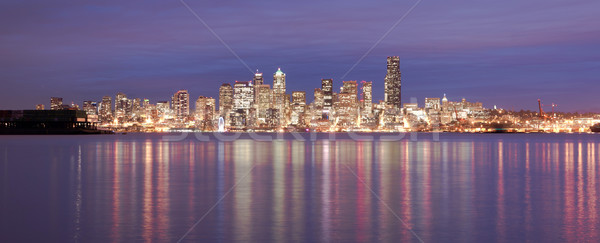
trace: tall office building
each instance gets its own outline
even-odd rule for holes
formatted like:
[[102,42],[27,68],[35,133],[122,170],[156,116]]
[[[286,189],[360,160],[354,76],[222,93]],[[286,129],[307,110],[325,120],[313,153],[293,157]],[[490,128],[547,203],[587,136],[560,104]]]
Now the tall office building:
[[201,96],[196,100],[195,115],[197,121],[198,127],[205,131],[212,131],[214,127],[213,123],[215,111],[215,98]]
[[158,116],[163,117],[172,113],[170,107],[169,101],[158,101],[156,104],[157,114]]
[[112,101],[110,96],[104,96],[101,101],[100,106],[99,117],[100,121],[104,122],[108,122],[112,121]]
[[364,113],[371,114],[372,112],[373,105],[372,98],[372,82],[370,81],[362,81],[362,95],[361,100],[362,110]]
[[234,85],[233,108],[235,110],[243,110],[247,111],[252,107],[254,99],[254,88],[251,81],[236,81]]
[[428,112],[433,111],[441,111],[440,98],[425,98],[425,108]]
[[114,113],[116,118],[118,118],[125,117],[130,107],[129,107],[131,103],[125,94],[121,92],[120,92],[116,94],[115,101],[115,108]]
[[270,88],[270,85],[266,84],[260,85],[254,85],[255,95],[254,103],[257,113],[257,119],[259,124],[266,124],[267,110],[272,107],[272,92]]
[[292,92],[292,105],[291,124],[294,125],[304,125],[304,121],[303,123],[304,118],[306,103],[306,93],[303,91],[296,91]]
[[314,91],[314,108],[319,114],[322,113],[324,101],[324,97],[321,88],[315,88]]
[[282,72],[280,68],[278,68],[278,70],[274,73],[273,78],[273,93],[276,94],[284,94],[286,91],[286,74]]
[[387,58],[387,73],[385,79],[385,101],[387,105],[390,105],[395,108],[401,108],[401,75],[399,63],[399,56],[392,56]]
[[253,81],[254,85],[257,86],[255,85],[260,85],[264,84],[263,75],[263,74],[258,72],[258,69],[254,76]]
[[187,90],[178,90],[174,95],[172,99],[172,104],[173,108],[172,108],[175,113],[175,114],[178,119],[182,119],[188,117],[190,113],[189,112],[189,95]]
[[356,119],[358,115],[358,89],[356,81],[344,81],[343,86],[340,88],[340,92],[337,96],[337,101],[335,106],[336,114],[336,118],[338,118],[338,125],[347,126],[352,126],[356,124]]
[[219,91],[219,113],[220,117],[222,117],[226,118],[231,110],[233,109],[233,90],[232,86],[228,83],[225,83],[220,86]]
[[95,115],[99,114],[97,112],[97,103],[93,101],[84,101],[83,104],[83,109],[89,117],[89,115]]
[[322,85],[321,89],[323,96],[323,109],[326,113],[327,112],[331,111],[333,104],[333,79],[322,79]]
[[285,93],[286,91],[286,74],[282,72],[279,67],[278,70],[274,73],[273,78],[273,88],[272,92],[273,104],[273,108],[280,110],[279,114],[280,119],[285,119],[286,97]]
[[63,98],[59,97],[51,97],[50,100],[50,106],[51,110],[62,110],[63,108]]

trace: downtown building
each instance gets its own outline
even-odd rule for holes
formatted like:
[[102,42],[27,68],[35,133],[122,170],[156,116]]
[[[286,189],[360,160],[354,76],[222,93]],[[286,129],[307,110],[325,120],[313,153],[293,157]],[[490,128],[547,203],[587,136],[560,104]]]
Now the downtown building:
[[357,83],[356,81],[343,81],[343,85],[340,89],[340,93],[337,96],[337,101],[333,104],[335,104],[335,125],[340,128],[350,128],[356,126],[357,124],[359,112],[359,106],[357,94],[358,94]]
[[233,101],[234,93],[233,88],[229,83],[225,83],[220,86],[219,91],[219,117],[223,118],[225,122],[226,126],[229,126],[230,118],[229,116],[231,111],[233,110]]
[[257,122],[256,127],[268,127],[267,122],[267,114],[269,109],[273,107],[272,102],[272,90],[270,89],[270,85],[266,84],[262,84],[258,85],[254,85],[255,96],[254,101],[254,105],[256,112],[257,118]]
[[63,108],[63,98],[59,97],[51,97],[50,100],[50,109],[53,110],[62,110]]
[[200,96],[196,101],[195,112],[196,124],[197,128],[201,129],[203,131],[214,131],[215,125],[215,109],[216,111],[215,103],[215,99],[211,97]]
[[112,102],[112,98],[109,96],[104,96],[100,104],[99,109],[99,120],[103,123],[108,124],[106,123],[110,123],[113,121]]
[[[287,118],[289,103],[289,95],[286,95],[286,74],[282,72],[279,67],[278,70],[274,73],[273,78],[273,88],[272,92],[273,104],[273,108],[277,110],[278,118],[281,120],[276,123],[280,124],[277,126],[287,126]],[[273,124],[276,122],[271,122],[269,123]]]
[[399,67],[400,62],[398,56],[387,57],[387,73],[385,77],[385,88],[384,92],[386,105],[390,106],[393,108],[398,109],[402,108],[401,103],[401,78],[400,65]]
[[173,95],[172,100],[172,107],[175,117],[179,120],[183,120],[189,117],[190,113],[189,104],[189,94],[187,90],[179,90]]
[[291,125],[296,126],[306,126],[305,118],[306,106],[306,92],[302,91],[295,91],[293,92],[292,93],[292,100],[291,107],[292,105],[291,121]]
[[233,87],[233,109],[230,113],[230,126],[234,127],[238,129],[243,129],[254,125],[252,117],[253,113],[253,109],[254,93],[254,88],[251,81],[236,81]]

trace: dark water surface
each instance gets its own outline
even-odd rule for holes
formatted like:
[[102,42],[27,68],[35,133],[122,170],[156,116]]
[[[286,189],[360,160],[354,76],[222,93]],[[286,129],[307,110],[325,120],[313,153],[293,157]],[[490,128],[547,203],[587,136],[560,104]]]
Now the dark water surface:
[[559,242],[600,241],[600,134],[442,134],[436,142],[430,134],[419,134],[416,141],[356,141],[341,135],[335,140],[298,141],[292,138],[261,142],[245,139],[230,141],[199,141],[192,136],[182,141],[164,141],[159,133],[97,136],[0,136],[0,242],[123,242],[144,241],[173,242],[182,241],[229,242],[421,242]]

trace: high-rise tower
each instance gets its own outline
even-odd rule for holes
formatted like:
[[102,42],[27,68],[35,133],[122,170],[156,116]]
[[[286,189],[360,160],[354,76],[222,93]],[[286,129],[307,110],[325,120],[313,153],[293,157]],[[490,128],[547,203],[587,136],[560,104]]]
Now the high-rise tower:
[[333,79],[322,79],[322,85],[321,89],[323,96],[323,109],[325,112],[329,112],[332,108],[333,102]]
[[233,88],[229,83],[225,83],[223,84],[222,84],[219,90],[219,115],[222,117],[227,118],[227,117],[229,113],[233,108]]
[[390,105],[395,108],[401,108],[401,73],[399,65],[399,56],[392,56],[387,58],[387,73],[385,79],[385,101],[387,105]]
[[273,78],[273,93],[276,94],[285,94],[286,90],[286,74],[282,72],[280,68],[278,68],[278,70],[274,73]]
[[365,113],[370,114],[372,111],[373,104],[372,103],[372,82],[368,81],[362,81],[362,94],[361,101],[362,109]]
[[264,84],[263,75],[263,74],[258,72],[258,69],[254,76],[253,81],[254,85],[260,85]]
[[177,117],[177,118],[182,119],[189,116],[189,95],[187,90],[178,90],[174,95],[172,99],[172,103],[173,109]]

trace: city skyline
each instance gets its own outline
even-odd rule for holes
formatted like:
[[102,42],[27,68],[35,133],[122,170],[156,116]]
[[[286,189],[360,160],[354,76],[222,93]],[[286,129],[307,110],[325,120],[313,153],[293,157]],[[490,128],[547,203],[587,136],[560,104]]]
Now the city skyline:
[[[416,97],[420,104],[425,97],[440,97],[444,92],[456,98],[465,98],[508,109],[536,109],[538,99],[557,104],[560,111],[600,111],[600,105],[590,102],[598,86],[600,48],[596,45],[600,37],[594,25],[600,19],[595,12],[600,2],[582,1],[565,3],[561,1],[484,3],[473,1],[454,2],[452,10],[445,8],[443,3],[422,2],[396,28],[390,28],[416,2],[385,3],[331,2],[308,6],[295,3],[279,3],[275,5],[269,2],[241,3],[234,7],[225,4],[188,1],[189,5],[251,69],[271,73],[279,67],[289,73],[287,90],[311,92],[323,78],[334,78],[334,91],[346,80],[373,81],[373,101],[384,100],[385,68],[380,64],[387,55],[399,55],[403,72],[402,103],[410,102],[410,97]],[[144,97],[154,100],[169,100],[170,94],[186,88],[191,94],[218,97],[218,88],[224,82],[252,79],[250,71],[238,60],[178,1],[166,3],[154,2],[143,4],[134,1],[127,3],[104,2],[98,4],[70,3],[37,4],[32,7],[23,3],[2,3],[3,13],[0,18],[6,23],[0,43],[4,55],[0,59],[0,78],[4,85],[1,94],[0,109],[30,109],[37,103],[47,103],[48,96],[65,97],[64,103],[80,103],[91,98],[99,101],[102,96],[122,92],[134,97]],[[342,78],[365,52],[389,29],[390,34],[352,70]]]

